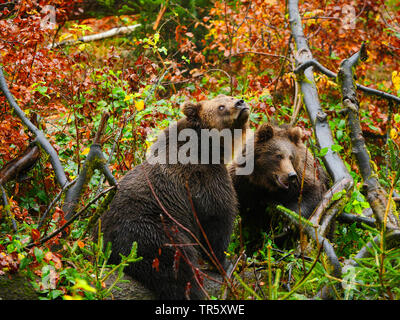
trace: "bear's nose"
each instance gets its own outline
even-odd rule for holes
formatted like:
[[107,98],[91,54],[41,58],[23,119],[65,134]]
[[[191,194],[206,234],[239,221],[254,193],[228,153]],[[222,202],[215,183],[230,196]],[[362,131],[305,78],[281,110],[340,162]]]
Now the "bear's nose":
[[243,105],[245,104],[244,100],[240,99],[242,100],[238,100],[235,104],[235,107],[239,108]]
[[297,179],[297,173],[295,172],[290,172],[288,175],[289,182],[292,183],[296,181]]

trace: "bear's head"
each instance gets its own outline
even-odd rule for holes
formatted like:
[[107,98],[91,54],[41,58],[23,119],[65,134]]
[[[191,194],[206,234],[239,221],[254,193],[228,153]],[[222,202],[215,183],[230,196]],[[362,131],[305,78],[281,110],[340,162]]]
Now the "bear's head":
[[266,124],[262,124],[256,131],[254,139],[254,170],[249,179],[255,184],[265,188],[270,191],[275,192],[286,192],[291,193],[299,190],[304,163],[301,159],[305,156],[306,148],[302,141],[303,133],[301,128],[297,127],[277,127]]
[[197,103],[186,102],[182,107],[182,111],[192,126],[204,129],[212,129],[214,128],[218,130],[229,129],[241,129],[245,127],[250,113],[249,107],[247,105],[242,99],[238,99],[224,95],[220,95],[213,99],[201,101]]

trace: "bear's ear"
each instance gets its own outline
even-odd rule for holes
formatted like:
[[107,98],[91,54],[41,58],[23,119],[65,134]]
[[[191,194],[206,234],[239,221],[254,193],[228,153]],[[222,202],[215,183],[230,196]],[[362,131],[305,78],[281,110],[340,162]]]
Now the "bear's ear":
[[295,127],[288,129],[288,136],[291,141],[296,144],[297,144],[302,141],[303,135],[303,130],[299,127]]
[[256,138],[257,142],[265,142],[272,138],[274,134],[274,130],[272,126],[268,124],[263,124],[257,129],[256,134]]
[[200,115],[201,103],[199,103],[185,102],[181,107],[181,109],[183,113],[187,118],[188,120],[192,122],[196,122],[200,119]]

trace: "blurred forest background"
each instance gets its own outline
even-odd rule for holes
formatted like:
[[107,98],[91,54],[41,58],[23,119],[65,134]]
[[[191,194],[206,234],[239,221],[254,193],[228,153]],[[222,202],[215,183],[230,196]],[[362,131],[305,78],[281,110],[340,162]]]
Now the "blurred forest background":
[[[51,156],[34,142],[37,136],[10,104],[4,93],[0,95],[0,286],[6,286],[11,276],[23,277],[32,289],[32,297],[43,299],[102,299],[111,296],[110,286],[105,284],[106,271],[97,271],[107,259],[107,250],[101,252],[101,244],[90,240],[91,217],[97,212],[110,188],[112,179],[98,169],[86,180],[77,200],[75,212],[82,212],[71,224],[45,241],[40,241],[66,224],[63,200],[66,183],[79,178],[94,141],[100,145],[109,172],[116,179],[144,160],[145,154],[158,132],[182,116],[179,107],[185,100],[197,101],[213,97],[221,93],[243,98],[251,108],[250,126],[255,129],[263,122],[289,123],[302,127],[307,137],[307,143],[321,163],[328,152],[335,152],[342,159],[354,182],[341,209],[343,213],[366,217],[371,208],[362,191],[363,179],[354,156],[343,110],[341,84],[336,78],[314,70],[314,77],[321,105],[326,115],[333,138],[331,149],[318,147],[299,83],[301,76],[294,72],[298,66],[296,46],[291,30],[288,2],[275,0],[230,1],[194,0],[79,0],[13,0],[0,4],[0,64],[8,87],[23,114],[56,151],[65,176],[54,173]],[[328,258],[319,250],[311,250],[307,256],[296,254],[296,248],[282,250],[265,234],[265,246],[252,256],[242,255],[240,234],[233,234],[228,254],[236,261],[234,297],[238,299],[303,299],[315,296],[324,287],[340,284],[342,289],[334,289],[336,299],[400,299],[400,251],[397,246],[371,240],[382,235],[386,226],[347,221],[338,223],[333,246],[339,261],[343,263],[364,248],[371,253],[348,272],[344,270],[340,279],[332,275]],[[330,71],[337,74],[341,62],[360,50],[361,44],[365,42],[368,58],[353,69],[358,84],[400,97],[400,2],[392,0],[320,1],[311,0],[298,3],[303,30],[314,59]],[[390,196],[389,201],[398,200],[400,127],[399,101],[384,98],[358,90],[360,124],[376,178]],[[112,272],[121,272],[124,266],[115,266]],[[246,271],[260,276],[246,278]],[[19,161],[24,162],[16,169],[12,167]]]

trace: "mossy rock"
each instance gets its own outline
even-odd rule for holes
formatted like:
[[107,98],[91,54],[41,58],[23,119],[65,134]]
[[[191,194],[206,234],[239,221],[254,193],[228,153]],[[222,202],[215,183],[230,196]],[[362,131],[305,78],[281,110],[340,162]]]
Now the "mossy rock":
[[0,300],[38,300],[38,295],[35,291],[31,284],[29,279],[22,275],[18,274],[8,274],[0,276]]
[[[117,286],[122,290],[114,289],[112,291],[112,295],[106,299],[123,300],[155,300],[156,298],[155,294],[146,288],[140,283],[129,276],[125,274],[122,279],[124,280],[128,280],[128,282],[118,283]],[[204,285],[207,292],[212,296],[219,296],[221,287],[220,283],[204,278]],[[222,282],[222,278],[219,274],[212,272],[207,272],[209,276],[210,276]],[[116,274],[112,274],[106,281],[106,285],[110,285],[114,282],[116,278]]]

